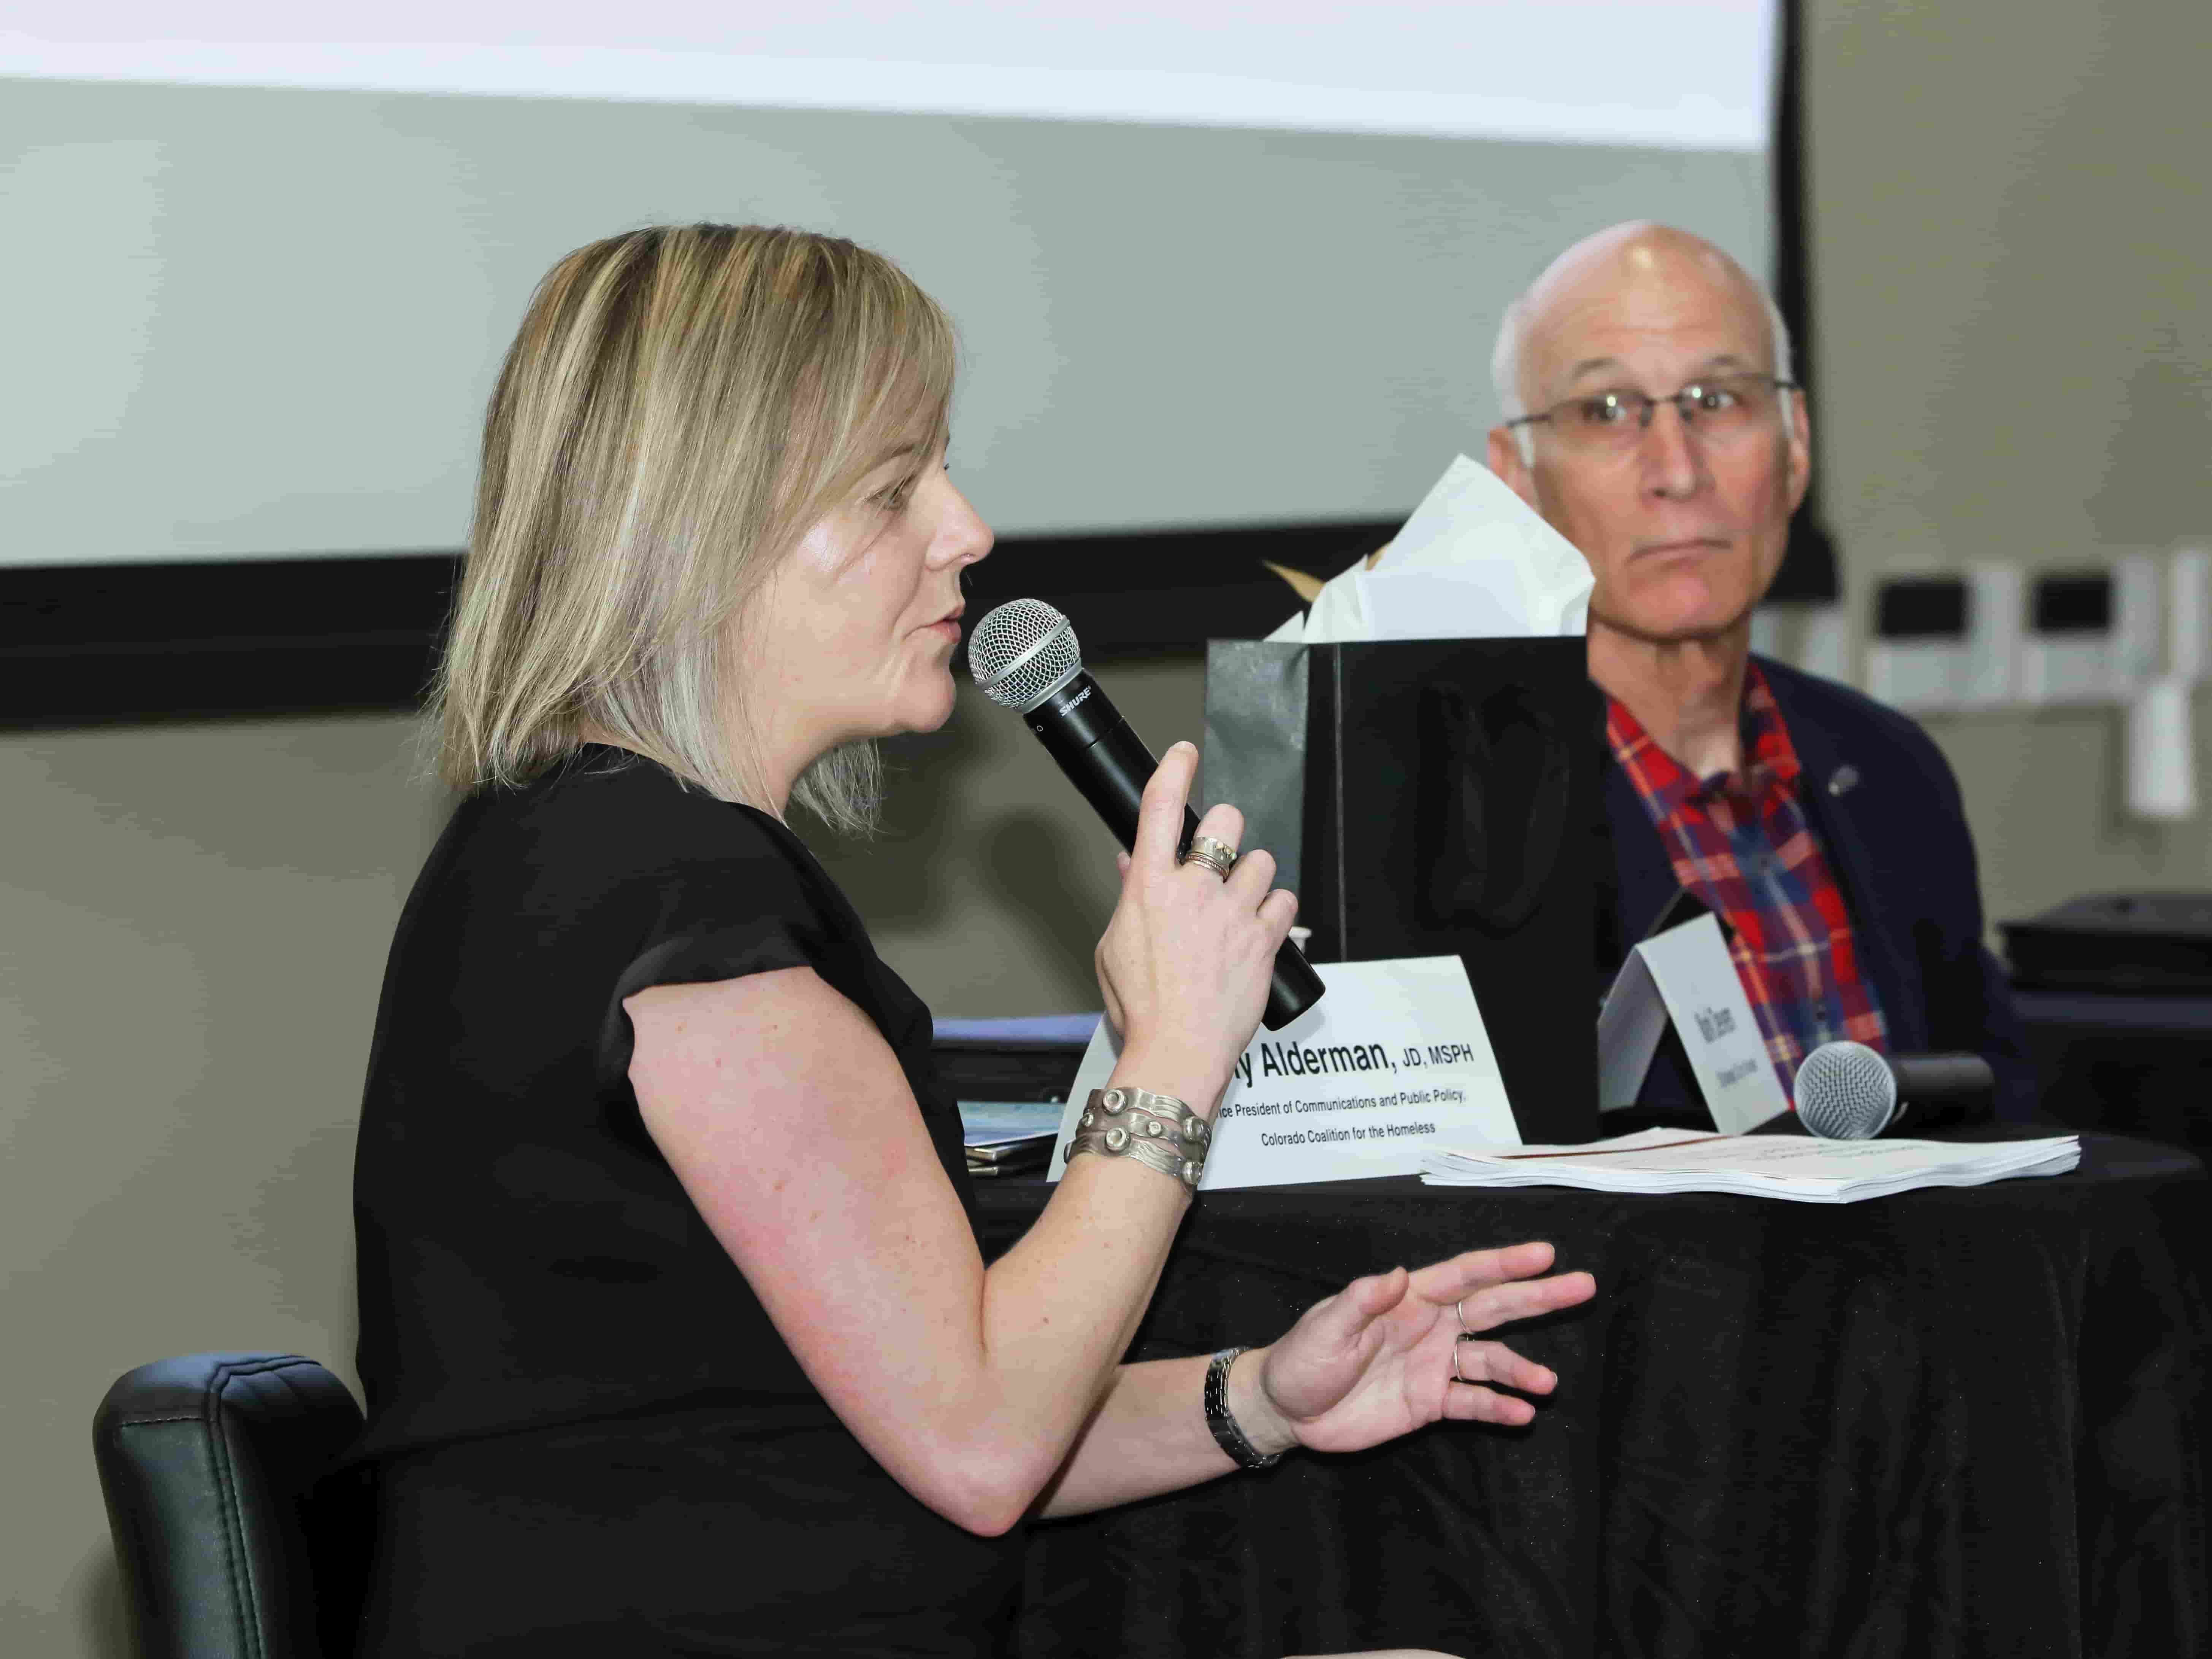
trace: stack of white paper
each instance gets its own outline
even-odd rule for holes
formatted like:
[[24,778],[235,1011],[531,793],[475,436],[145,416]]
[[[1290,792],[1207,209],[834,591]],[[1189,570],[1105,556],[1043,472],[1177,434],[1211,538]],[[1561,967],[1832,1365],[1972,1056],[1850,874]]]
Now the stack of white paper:
[[972,1176],[997,1176],[1042,1170],[1051,1156],[1058,1137],[1063,1109],[1060,1102],[1016,1103],[963,1101],[957,1102],[969,1173]]
[[1790,1136],[1724,1136],[1656,1129],[1578,1146],[1502,1146],[1433,1150],[1424,1161],[1423,1180],[1428,1183],[1483,1187],[1553,1185],[1626,1193],[1722,1192],[1818,1203],[1847,1203],[1917,1188],[1978,1185],[2011,1176],[2063,1174],[2079,1164],[2079,1140],[2074,1136],[1966,1145],[1905,1139],[1840,1141]]

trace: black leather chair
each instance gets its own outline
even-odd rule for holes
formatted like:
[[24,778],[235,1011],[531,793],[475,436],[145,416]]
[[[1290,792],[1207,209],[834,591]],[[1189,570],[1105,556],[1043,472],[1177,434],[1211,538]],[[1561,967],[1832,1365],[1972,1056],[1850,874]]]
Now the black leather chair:
[[212,1352],[165,1359],[127,1372],[109,1390],[94,1418],[94,1450],[141,1659],[323,1659],[348,1651],[364,1544],[364,1505],[351,1482],[332,1475],[334,1462],[359,1432],[363,1416],[346,1387],[322,1365],[297,1355]]

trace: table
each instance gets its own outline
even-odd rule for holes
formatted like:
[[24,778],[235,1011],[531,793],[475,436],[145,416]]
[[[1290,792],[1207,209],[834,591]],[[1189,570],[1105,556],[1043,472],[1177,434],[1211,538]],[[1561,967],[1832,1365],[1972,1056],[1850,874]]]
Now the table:
[[[2169,1147],[2086,1133],[2076,1173],[1829,1207],[1714,1194],[1620,1196],[1551,1188],[1477,1193],[1401,1178],[1205,1194],[1194,1207],[1134,1352],[1150,1358],[1267,1340],[1351,1275],[1534,1237],[1598,1279],[1595,1301],[1518,1329],[1514,1346],[1561,1373],[1560,1389],[1525,1431],[1449,1424],[1358,1456],[1307,1456],[1125,1509],[1033,1529],[1021,1650],[1028,1659],[1109,1653],[1269,1656],[1403,1644],[1468,1656],[2183,1656],[2208,1650],[2205,1253],[2212,1190],[2195,1158]],[[1003,1249],[1042,1206],[1047,1188],[1031,1181],[977,1183],[990,1246]]]

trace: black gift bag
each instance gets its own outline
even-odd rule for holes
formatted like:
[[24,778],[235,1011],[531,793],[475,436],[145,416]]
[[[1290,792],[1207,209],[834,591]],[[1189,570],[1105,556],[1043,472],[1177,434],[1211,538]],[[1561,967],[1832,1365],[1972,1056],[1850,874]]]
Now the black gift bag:
[[1321,963],[1457,954],[1464,963],[1524,1142],[1578,1143],[1597,1136],[1595,1020],[1599,927],[1610,913],[1613,863],[1602,800],[1603,707],[1580,638],[1373,641],[1311,646],[1240,641],[1209,642],[1202,789],[1205,800],[1233,802],[1246,816],[1245,847],[1265,847],[1278,858],[1280,884],[1297,890],[1310,959]]

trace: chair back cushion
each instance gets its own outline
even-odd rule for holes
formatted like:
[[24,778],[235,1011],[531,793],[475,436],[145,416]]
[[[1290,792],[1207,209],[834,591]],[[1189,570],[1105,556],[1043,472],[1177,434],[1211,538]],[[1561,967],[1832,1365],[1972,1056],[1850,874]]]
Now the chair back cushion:
[[362,1519],[350,1483],[325,1478],[362,1426],[362,1413],[344,1384],[321,1365],[296,1355],[212,1352],[161,1360],[126,1373],[110,1389],[94,1419],[94,1449],[141,1659],[323,1659],[351,1623],[348,1595],[362,1547]]

